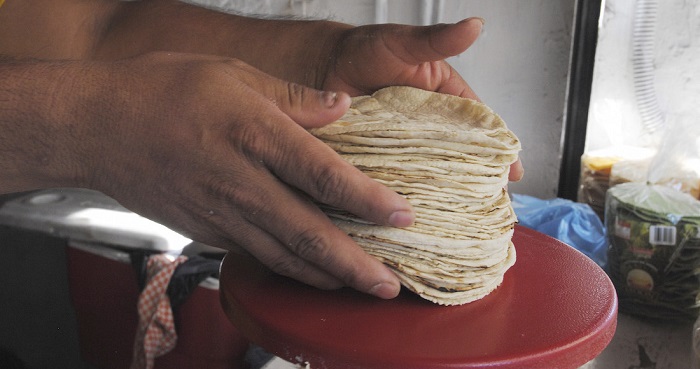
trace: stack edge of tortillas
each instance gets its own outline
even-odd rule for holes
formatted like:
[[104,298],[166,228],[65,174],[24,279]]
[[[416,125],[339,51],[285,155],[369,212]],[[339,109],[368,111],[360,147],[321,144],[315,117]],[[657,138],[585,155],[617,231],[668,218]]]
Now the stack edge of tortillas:
[[520,144],[517,138],[506,126],[502,119],[484,104],[473,100],[406,87],[388,87],[368,96],[355,97],[347,114],[336,122],[311,132],[367,175],[407,198],[417,212],[415,224],[406,228],[379,226],[337,209],[322,206],[334,223],[347,233],[366,251],[394,269],[404,286],[426,299],[442,305],[459,305],[483,298],[502,284],[505,272],[516,262],[515,250],[511,241],[516,218],[506,189],[510,164],[517,160]]

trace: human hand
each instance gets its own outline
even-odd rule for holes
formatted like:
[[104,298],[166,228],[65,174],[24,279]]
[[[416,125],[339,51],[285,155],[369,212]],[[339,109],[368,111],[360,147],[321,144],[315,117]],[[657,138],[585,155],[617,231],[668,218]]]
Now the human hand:
[[331,149],[308,133],[305,129],[330,123],[343,115],[351,102],[348,94],[323,92],[278,80],[236,60],[183,54],[156,53],[117,62],[97,63],[89,69],[89,88],[76,92],[80,116],[93,123],[81,132],[79,150],[88,176],[86,185],[108,194],[133,211],[160,222],[200,242],[230,250],[238,245],[276,272],[320,288],[336,288],[344,285],[385,298],[397,296],[400,287],[397,277],[378,260],[368,255],[337,227],[313,204],[312,199],[349,211],[378,224],[408,227],[415,217],[407,200],[368,177],[342,159]]
[[[479,98],[459,74],[444,59],[460,54],[468,49],[476,40],[481,32],[483,20],[476,18],[469,18],[455,24],[442,24],[424,27],[391,24],[372,25],[343,29],[336,38],[328,56],[320,64],[319,86],[324,89],[345,91],[353,95],[365,95],[387,86],[404,85],[479,100]],[[520,159],[511,166],[509,177],[510,181],[519,181],[524,174]]]

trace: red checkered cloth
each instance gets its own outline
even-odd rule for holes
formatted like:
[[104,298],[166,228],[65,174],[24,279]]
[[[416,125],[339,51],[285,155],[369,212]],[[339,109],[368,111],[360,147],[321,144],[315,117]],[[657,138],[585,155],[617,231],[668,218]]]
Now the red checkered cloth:
[[173,260],[162,254],[150,256],[147,263],[147,276],[146,285],[139,297],[138,302],[139,325],[136,334],[131,369],[153,369],[155,358],[164,355],[173,349],[177,342],[177,336],[170,301],[166,293],[170,280],[176,267],[186,261],[188,257],[180,256]]

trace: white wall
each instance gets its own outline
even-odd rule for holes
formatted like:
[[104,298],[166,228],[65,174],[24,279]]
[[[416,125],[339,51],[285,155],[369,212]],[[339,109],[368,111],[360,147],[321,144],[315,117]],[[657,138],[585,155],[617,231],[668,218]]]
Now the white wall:
[[321,18],[329,18],[357,25],[386,21],[396,23],[423,24],[441,22],[455,22],[471,16],[481,16],[487,20],[481,39],[467,52],[449,61],[466,79],[485,103],[492,107],[521,139],[523,146],[522,159],[526,169],[526,176],[521,182],[510,185],[511,191],[546,198],[556,197],[561,153],[560,146],[573,17],[575,0],[446,0],[442,1],[394,0],[379,1],[367,0],[356,1],[330,0],[196,0],[239,11],[264,14],[293,14]]
[[543,198],[556,197],[561,156],[561,140],[574,9],[574,0],[509,1],[505,0],[492,1],[472,0],[447,2],[458,6],[447,13],[446,21],[455,21],[462,16],[480,15],[486,19],[485,29],[479,41],[467,52],[451,61],[455,67],[471,85],[483,101],[499,113],[521,140],[523,147],[521,156],[527,174],[521,182],[509,185],[512,192],[532,195]]

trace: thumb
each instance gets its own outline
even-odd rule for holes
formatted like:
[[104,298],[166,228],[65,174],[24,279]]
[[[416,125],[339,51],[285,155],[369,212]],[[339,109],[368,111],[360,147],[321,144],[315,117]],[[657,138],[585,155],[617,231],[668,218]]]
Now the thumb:
[[460,54],[468,49],[476,40],[480,35],[484,21],[480,18],[468,18],[454,24],[440,24],[422,27],[412,27],[408,33],[404,34],[400,34],[392,40],[386,41],[396,43],[391,48],[398,51],[403,49],[402,58],[409,63],[418,64],[423,62],[436,61]]

